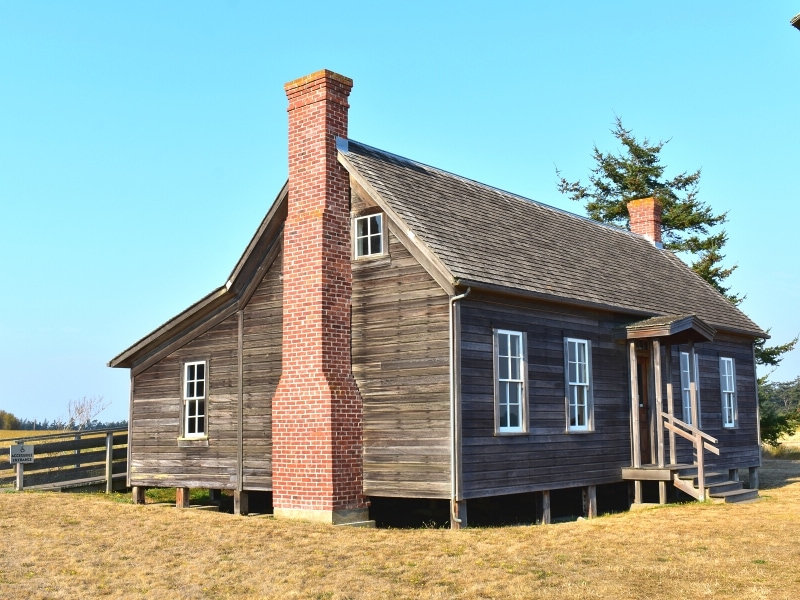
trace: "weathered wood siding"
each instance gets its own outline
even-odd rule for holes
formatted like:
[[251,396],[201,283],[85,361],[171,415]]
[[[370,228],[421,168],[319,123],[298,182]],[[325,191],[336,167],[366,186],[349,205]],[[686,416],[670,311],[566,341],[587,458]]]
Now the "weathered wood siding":
[[[698,361],[700,400],[700,429],[719,440],[720,457],[706,451],[704,458],[710,467],[718,466],[725,469],[760,465],[760,450],[758,442],[758,407],[753,358],[752,339],[719,334],[714,341],[695,345]],[[722,401],[719,360],[721,356],[734,359],[735,367],[738,414],[738,427],[725,429],[722,424]],[[672,346],[672,369],[675,394],[675,416],[682,419],[679,352],[688,350],[688,346]],[[693,462],[691,443],[681,438],[676,443],[679,462]]]
[[[238,317],[233,315],[144,371],[134,377],[131,431],[131,484],[141,486],[162,486],[229,488],[235,487],[237,473],[238,419]],[[207,420],[208,446],[201,446],[195,441],[184,447],[179,446],[178,439],[181,433],[182,404],[181,373],[183,361],[207,360]]]
[[389,233],[389,258],[353,262],[352,343],[353,372],[363,399],[364,460],[363,465],[365,495],[446,499],[450,493],[448,296],[402,245],[394,233]]
[[[622,466],[630,466],[630,407],[626,348],[612,339],[612,330],[623,322],[610,313],[534,302],[499,301],[473,294],[461,301],[462,421],[463,490],[466,498],[601,484],[620,480]],[[493,328],[527,332],[529,432],[517,435],[495,435],[494,415]],[[564,362],[564,336],[591,340],[595,427],[593,432],[566,433]]]
[[244,310],[243,333],[243,406],[244,420],[243,424],[244,440],[243,481],[245,489],[272,490],[271,467],[271,415],[272,399],[281,375],[282,325],[282,254],[277,257]]
[[[234,314],[134,377],[133,386],[131,461],[131,485],[146,486],[202,487],[232,489],[237,486],[239,402],[239,383],[238,314]],[[264,276],[244,309],[242,345],[243,351],[243,489],[271,490],[271,400],[281,373],[282,312],[281,255],[279,255]],[[182,363],[197,360],[207,360],[207,446],[201,441],[178,441],[182,428]]]

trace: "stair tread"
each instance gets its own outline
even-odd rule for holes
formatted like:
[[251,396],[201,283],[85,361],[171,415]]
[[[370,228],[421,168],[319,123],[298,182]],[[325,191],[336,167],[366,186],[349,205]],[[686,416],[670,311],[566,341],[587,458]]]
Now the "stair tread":
[[733,490],[718,492],[712,492],[710,496],[717,497],[729,497],[747,495],[758,495],[758,490],[746,489],[736,489],[738,490]]

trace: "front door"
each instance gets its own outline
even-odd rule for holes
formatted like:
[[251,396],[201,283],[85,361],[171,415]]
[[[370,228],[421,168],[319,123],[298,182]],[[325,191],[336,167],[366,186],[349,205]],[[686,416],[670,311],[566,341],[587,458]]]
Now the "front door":
[[639,422],[640,436],[641,458],[643,464],[653,463],[650,427],[649,400],[649,388],[648,384],[649,378],[649,358],[645,356],[637,356],[637,384],[639,397],[638,401],[639,409]]

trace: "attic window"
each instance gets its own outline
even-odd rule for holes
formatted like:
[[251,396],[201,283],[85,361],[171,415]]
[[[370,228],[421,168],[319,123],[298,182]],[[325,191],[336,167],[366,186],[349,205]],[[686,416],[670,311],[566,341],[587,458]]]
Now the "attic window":
[[384,255],[384,231],[382,214],[378,213],[354,218],[354,223],[355,237],[354,235],[355,257],[356,258]]

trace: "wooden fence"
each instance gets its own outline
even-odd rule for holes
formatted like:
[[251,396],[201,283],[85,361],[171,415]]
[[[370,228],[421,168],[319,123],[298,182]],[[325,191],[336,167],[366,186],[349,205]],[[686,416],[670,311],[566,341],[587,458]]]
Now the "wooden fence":
[[0,448],[0,487],[14,485],[15,489],[40,489],[61,490],[70,488],[105,487],[106,493],[126,487],[128,429],[107,429],[103,430],[71,431],[61,433],[17,438],[13,443],[34,446],[34,463],[10,465],[10,448]]

